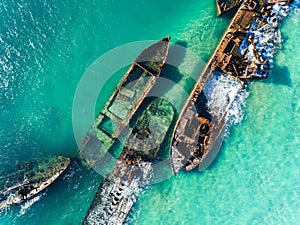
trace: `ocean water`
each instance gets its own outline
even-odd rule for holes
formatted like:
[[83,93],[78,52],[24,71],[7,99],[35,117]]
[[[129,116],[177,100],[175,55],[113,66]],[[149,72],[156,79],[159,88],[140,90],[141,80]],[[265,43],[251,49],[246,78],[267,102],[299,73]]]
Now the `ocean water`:
[[[0,172],[4,174],[12,170],[17,161],[29,160],[36,155],[58,154],[71,157],[77,154],[77,146],[72,129],[72,106],[78,83],[90,64],[107,51],[126,43],[144,40],[155,40],[170,35],[173,43],[178,43],[192,51],[204,62],[208,60],[230,20],[228,16],[216,18],[215,0],[199,1],[193,0],[185,1],[173,0],[159,1],[73,0],[60,1],[50,0],[45,1],[3,0],[0,3],[0,113]],[[252,83],[246,88],[249,93],[244,110],[243,120],[232,128],[215,161],[205,172],[182,172],[150,187],[142,194],[129,217],[129,224],[299,224],[300,194],[300,137],[300,70],[298,66],[300,59],[300,12],[295,9],[282,25],[283,47],[276,56],[273,73],[269,80]],[[27,202],[11,207],[0,213],[0,225],[17,224],[74,225],[81,224],[101,180],[101,176],[93,171],[80,166],[75,161],[68,171],[44,192]],[[187,72],[194,69],[193,57],[186,54],[182,59],[181,66],[183,75],[178,82],[187,92],[192,86]],[[111,78],[105,86],[108,93],[99,95],[95,111],[99,111],[122,76],[117,74]],[[173,88],[164,93],[169,96],[175,93]]]

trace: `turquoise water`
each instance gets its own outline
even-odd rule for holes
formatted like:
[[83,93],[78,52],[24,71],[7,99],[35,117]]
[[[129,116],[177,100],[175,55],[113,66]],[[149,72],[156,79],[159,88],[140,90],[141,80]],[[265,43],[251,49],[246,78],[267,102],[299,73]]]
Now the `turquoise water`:
[[[4,173],[12,169],[16,161],[31,159],[35,154],[45,155],[51,153],[74,157],[77,148],[72,129],[72,105],[77,85],[89,65],[101,55],[113,48],[126,43],[143,40],[156,40],[171,34],[173,42],[180,42],[199,56],[202,60],[207,61],[229,21],[228,17],[216,18],[215,0],[200,1],[192,0],[184,2],[179,0],[153,1],[118,1],[92,0],[41,1],[4,0],[0,1],[0,63],[0,96],[1,100],[0,139],[0,172]],[[189,173],[183,172],[149,188],[139,199],[128,224],[299,224],[300,218],[300,165],[299,156],[300,140],[298,136],[300,132],[300,81],[298,64],[299,60],[300,12],[294,12],[285,22],[282,28],[284,42],[283,47],[276,56],[276,65],[272,76],[268,81],[258,82],[249,85],[248,90],[250,94],[245,108],[243,121],[232,129],[215,162],[204,172],[193,171]],[[94,172],[73,164],[66,174],[56,182],[44,193],[26,204],[15,206],[0,214],[0,224],[63,224],[80,224],[98,187],[101,177]],[[105,87],[111,92],[121,76],[116,74]],[[108,96],[100,95],[96,110],[101,108]],[[190,67],[189,56],[185,56],[182,65],[187,71]],[[181,81],[182,86],[186,85],[184,76]]]

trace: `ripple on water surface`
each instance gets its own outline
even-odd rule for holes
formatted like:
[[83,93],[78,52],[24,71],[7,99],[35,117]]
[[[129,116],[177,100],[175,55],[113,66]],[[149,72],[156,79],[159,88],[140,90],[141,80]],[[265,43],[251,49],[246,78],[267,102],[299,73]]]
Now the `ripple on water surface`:
[[[150,18],[139,19],[145,11],[136,9],[142,6],[144,2],[125,1],[114,7],[115,1],[71,1],[60,2],[54,1],[20,1],[5,0],[0,3],[1,32],[0,37],[0,69],[1,125],[0,132],[1,152],[0,171],[4,171],[17,160],[29,158],[38,152],[42,154],[56,152],[69,154],[75,152],[73,144],[67,145],[70,138],[72,98],[78,81],[88,65],[104,52],[125,41],[160,38],[170,33],[174,42],[181,41],[186,43],[188,48],[206,62],[213,51],[229,20],[225,18],[217,19],[215,15],[215,1],[190,1],[187,5],[181,1],[164,1],[165,10],[154,10],[161,5],[154,1],[145,1],[146,6],[155,12]],[[129,224],[297,224],[300,220],[298,210],[300,206],[299,166],[300,128],[300,82],[298,62],[300,61],[299,41],[300,13],[296,12],[285,21],[282,30],[285,47],[276,54],[274,71],[269,81],[257,82],[248,87],[250,94],[246,104],[244,120],[233,128],[219,155],[212,166],[203,173],[196,171],[189,173],[182,172],[178,175],[151,187],[143,194],[134,208]],[[101,178],[93,172],[74,164],[67,173],[56,182],[36,201],[36,197],[26,204],[13,207],[0,214],[0,225],[13,224],[80,224],[92,200]],[[194,71],[195,62],[191,61],[187,55],[181,66],[182,71]]]

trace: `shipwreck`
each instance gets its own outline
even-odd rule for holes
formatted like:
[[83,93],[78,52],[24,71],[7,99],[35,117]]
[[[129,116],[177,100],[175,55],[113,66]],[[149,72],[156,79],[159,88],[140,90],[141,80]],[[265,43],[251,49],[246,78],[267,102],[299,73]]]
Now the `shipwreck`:
[[179,117],[173,134],[173,138],[171,146],[171,167],[175,175],[183,168],[189,171],[200,165],[202,170],[208,167],[217,154],[220,146],[222,142],[224,129],[228,119],[228,112],[225,108],[222,113],[216,116],[212,115],[206,104],[207,100],[203,90],[208,80],[216,73],[221,73],[226,76],[231,76],[238,80],[242,86],[246,85],[248,81],[268,78],[271,69],[273,65],[273,58],[276,50],[281,41],[279,26],[284,18],[288,15],[289,5],[293,1],[285,0],[268,0],[221,1],[217,1],[219,12],[220,14],[232,8],[239,6],[238,10],[233,18],[219,44],[203,72],[200,76]]
[[79,154],[89,166],[96,168],[101,163],[101,160],[104,156],[117,140],[124,129],[128,124],[130,120],[141,104],[155,83],[158,77],[160,76],[162,68],[167,58],[169,46],[170,37],[167,37],[143,50],[142,52],[133,63],[125,74],[114,92],[105,105],[96,119],[94,124],[83,139],[83,140],[79,147]]
[[161,145],[164,140],[174,118],[175,110],[170,102],[161,98],[157,98],[150,103],[140,116],[132,129],[130,134],[118,159],[112,173],[102,181],[93,201],[83,222],[84,225],[99,224],[109,224],[114,225],[123,224],[127,217],[130,210],[137,199],[143,188],[151,183],[153,176],[153,170],[152,165],[156,159],[160,149]]
[[40,157],[28,162],[21,164],[18,169],[14,172],[4,176],[0,177],[0,210],[14,204],[17,204],[34,196],[46,189],[50,185],[67,169],[69,165],[71,160],[67,158],[60,156],[47,156],[45,157]]

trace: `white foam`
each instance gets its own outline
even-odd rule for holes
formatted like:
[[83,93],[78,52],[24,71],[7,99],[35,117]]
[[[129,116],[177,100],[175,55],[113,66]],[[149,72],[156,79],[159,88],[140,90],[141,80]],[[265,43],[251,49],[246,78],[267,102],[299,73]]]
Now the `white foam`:
[[30,209],[32,205],[40,200],[46,193],[47,192],[44,192],[40,194],[35,197],[30,199],[26,201],[24,201],[24,204],[21,204],[21,208],[18,214],[18,216],[22,216],[23,215]]
[[214,119],[218,120],[225,114],[227,118],[227,122],[225,136],[229,136],[229,128],[233,125],[238,123],[242,121],[244,113],[243,110],[248,94],[245,89],[243,89],[240,82],[236,79],[231,76],[218,72],[214,72],[213,76],[208,80],[203,90],[205,95],[207,98],[208,102],[207,104],[209,111]]
[[121,218],[119,214],[115,213],[113,209],[112,215],[108,213],[112,199],[107,193],[115,193],[122,183],[127,183],[124,185],[122,185],[122,189],[121,195],[124,201],[121,205],[122,209],[124,206],[124,211],[128,211],[136,201],[138,197],[144,192],[148,185],[152,182],[153,176],[153,169],[151,163],[143,163],[139,166],[142,171],[141,176],[135,177],[130,183],[130,184],[126,182],[120,178],[115,178],[115,183],[109,184],[101,190],[101,196],[106,196],[102,203],[95,206],[89,213],[87,220],[92,224],[112,224],[116,225],[123,224],[123,218]]
[[228,75],[218,72],[214,72],[214,73],[211,77],[207,82],[203,90],[204,93],[207,98],[208,102],[207,104],[210,114],[217,119],[221,118],[221,117],[226,111],[232,100],[231,100],[236,94],[241,87],[240,83],[234,78]]
[[235,124],[239,123],[243,120],[244,116],[244,112],[243,108],[245,107],[246,101],[247,98],[249,94],[248,93],[245,89],[238,89],[235,96],[232,96],[232,99],[227,109],[228,115],[228,121],[225,128],[225,136],[229,136],[231,126],[235,125]]
[[271,17],[264,17],[262,20],[258,19],[254,22],[249,31],[239,50],[241,54],[245,55],[246,59],[259,65],[255,74],[254,75],[255,77],[264,78],[268,77],[268,73],[269,69],[273,67],[273,61],[274,55],[277,49],[281,47],[282,37],[279,29],[279,25],[282,21],[288,14],[291,8],[283,3],[275,3],[271,11],[275,14]]

